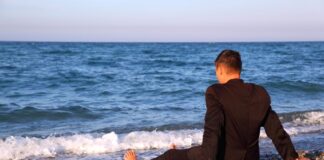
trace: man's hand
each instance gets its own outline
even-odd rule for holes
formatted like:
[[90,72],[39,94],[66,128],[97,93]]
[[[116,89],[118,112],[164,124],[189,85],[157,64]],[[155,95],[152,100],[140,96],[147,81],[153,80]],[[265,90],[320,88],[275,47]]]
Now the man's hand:
[[173,142],[170,146],[170,149],[176,149],[176,146]]
[[136,153],[134,150],[131,149],[127,151],[124,156],[124,160],[137,160]]

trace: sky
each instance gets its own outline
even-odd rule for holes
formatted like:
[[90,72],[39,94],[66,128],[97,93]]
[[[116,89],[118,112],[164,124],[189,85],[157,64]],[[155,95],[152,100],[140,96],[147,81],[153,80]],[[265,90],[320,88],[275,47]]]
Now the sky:
[[0,0],[0,41],[59,41],[112,42],[231,42],[238,41],[242,42],[249,41],[324,41],[324,0],[210,0]]

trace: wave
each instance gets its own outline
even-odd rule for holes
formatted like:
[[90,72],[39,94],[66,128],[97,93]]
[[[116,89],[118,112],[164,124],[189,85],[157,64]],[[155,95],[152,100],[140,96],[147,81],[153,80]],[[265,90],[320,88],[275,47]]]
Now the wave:
[[91,75],[85,73],[79,70],[70,70],[68,71],[63,72],[59,72],[58,71],[57,76],[61,78],[58,79],[64,79],[68,81],[74,80],[78,80],[81,81],[95,79],[95,77]]
[[41,52],[43,54],[56,54],[61,55],[66,54],[70,55],[71,54],[76,54],[81,52],[69,49],[62,49],[54,50],[56,49],[52,50],[49,50]]
[[[313,133],[317,133],[324,132],[324,111],[318,110],[316,111],[298,112],[280,114],[279,117],[285,129],[289,135],[295,135]],[[262,130],[259,137],[263,138],[267,137],[265,132]]]
[[121,65],[116,61],[111,61],[110,59],[106,59],[99,57],[97,58],[92,58],[88,59],[87,63],[86,64],[90,66],[103,66],[116,67],[120,67]]
[[153,108],[148,108],[148,110],[157,111],[165,111],[167,108],[167,110],[178,111],[184,111],[187,109],[180,107],[169,107],[165,108],[157,107],[151,107]]
[[[115,132],[119,134],[123,134],[128,133],[135,131],[150,131],[155,130],[162,131],[181,130],[185,130],[200,129],[203,127],[203,123],[201,122],[193,123],[183,122],[179,122],[181,123],[173,124],[167,124],[155,126],[144,126],[140,127],[136,126],[115,127],[108,127],[92,130],[91,133],[104,133]],[[145,119],[144,121],[146,121]]]
[[9,65],[1,65],[0,68],[0,70],[6,70],[10,71],[11,69],[11,71],[17,69],[18,67],[17,66]]
[[[193,145],[200,144],[202,141],[203,129],[181,129],[179,130],[170,130],[160,131],[156,130],[150,131],[133,131],[128,133],[118,134],[114,132],[104,133],[96,133],[80,134],[60,136],[49,136],[44,138],[38,137],[31,137],[11,136],[0,140],[0,150],[3,152],[0,155],[0,159],[23,159],[31,157],[54,157],[61,155],[69,154],[82,156],[85,155],[92,155],[119,152],[130,148],[138,150],[166,149],[173,143],[180,147],[189,147]],[[324,133],[324,111],[312,111],[301,114],[294,119],[283,124],[285,129],[289,135],[293,136],[310,133],[317,133],[321,134]],[[260,138],[261,140],[267,137],[265,131],[261,129]]]
[[137,149],[148,149],[167,148],[171,143],[175,143],[180,146],[189,146],[195,143],[199,143],[201,140],[201,131],[197,130],[184,130],[182,131],[170,131],[166,132],[154,131],[149,132],[143,131],[132,132],[124,135],[119,135],[114,132],[98,135],[84,134],[60,137],[48,137],[44,139],[32,137],[14,137],[12,136],[0,141],[0,148],[2,152],[0,155],[0,159],[24,159],[30,157],[54,157],[61,154],[89,155],[94,154],[99,154],[115,152],[125,150],[130,148]]
[[52,109],[41,109],[33,107],[28,106],[26,107],[12,110],[8,108],[4,108],[0,110],[0,122],[6,122],[23,123],[38,120],[61,120],[74,118],[85,119],[96,119],[101,117],[101,115],[94,112],[87,108],[80,106],[74,106],[64,107]]
[[[287,127],[292,128],[290,133],[295,135],[299,134],[317,132],[323,128],[316,128],[319,127],[323,127],[324,123],[324,111],[320,110],[315,110],[311,111],[295,112],[279,114],[280,121]],[[134,131],[148,131],[157,130],[161,131],[178,130],[183,130],[202,129],[204,124],[201,120],[201,122],[193,121],[190,122],[186,121],[178,122],[170,124],[151,125],[145,126],[147,125],[139,126],[134,125],[128,126],[113,126],[115,127],[110,126],[93,130],[92,129],[91,133],[106,133],[114,131],[119,134],[123,134],[128,133]],[[171,107],[170,109],[174,112],[181,111],[185,109],[178,107]],[[165,110],[158,108],[149,108],[146,110],[150,110],[160,112]],[[115,111],[124,111],[120,108],[111,108]],[[146,119],[141,122],[145,123],[143,121],[148,121]],[[296,128],[298,131],[295,132]]]
[[310,111],[301,111],[297,112],[283,113],[279,114],[279,117],[282,123],[288,122],[292,122],[293,124],[300,125],[309,125],[324,124],[324,111],[320,110],[312,110]]
[[[0,140],[0,149],[2,150],[2,154],[0,154],[0,159],[23,159],[31,157],[55,157],[59,155],[63,155],[70,154],[79,156],[112,153],[126,150],[131,148],[137,150],[167,149],[173,142],[176,145],[181,148],[199,144],[202,142],[203,131],[198,129],[194,129],[192,130],[159,131],[135,131],[125,134],[117,134],[114,132],[103,134],[79,134],[68,136],[63,136],[59,137],[51,136],[43,139],[34,137],[15,137],[13,136]],[[285,128],[289,135],[294,135],[299,132],[302,133],[306,131],[324,130],[324,126],[308,128]],[[261,131],[260,137],[261,139],[266,137],[264,131]]]
[[296,91],[310,92],[313,93],[322,92],[324,91],[324,87],[322,84],[309,82],[299,81],[279,81],[275,82],[268,82],[263,85],[272,88],[276,88],[281,90]]

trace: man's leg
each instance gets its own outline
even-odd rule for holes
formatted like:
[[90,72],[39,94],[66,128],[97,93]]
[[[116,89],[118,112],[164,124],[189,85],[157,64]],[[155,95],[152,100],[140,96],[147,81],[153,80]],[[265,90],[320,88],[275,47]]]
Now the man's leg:
[[167,151],[161,155],[151,160],[189,160],[187,154],[188,149],[184,149],[180,150],[176,149],[171,149]]
[[[202,146],[201,145],[199,146],[192,147],[188,149],[181,149],[183,150],[176,149],[174,148],[167,151],[161,155],[151,160],[200,160],[205,158],[205,156],[203,152]],[[125,153],[124,160],[136,160],[136,154],[134,150],[129,150]]]
[[[189,160],[187,154],[187,153],[189,149],[184,149],[180,150],[176,149],[175,143],[170,146],[171,149],[170,149],[163,154],[151,160]],[[125,154],[124,156],[124,160],[137,160],[135,151],[133,150],[128,150]]]
[[[205,151],[204,151],[202,146],[200,144],[199,146],[195,146],[188,149],[176,150],[178,149],[171,149],[165,152],[165,153],[158,157],[153,159],[154,160],[195,160],[208,159],[208,156],[207,156]],[[216,154],[215,157],[216,159]],[[214,157],[213,158],[214,160]]]

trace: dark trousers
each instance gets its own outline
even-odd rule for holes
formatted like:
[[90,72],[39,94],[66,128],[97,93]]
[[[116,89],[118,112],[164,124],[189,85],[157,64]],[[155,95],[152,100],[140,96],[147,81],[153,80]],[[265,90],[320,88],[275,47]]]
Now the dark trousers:
[[[163,154],[151,160],[199,160],[203,159],[208,160],[217,158],[215,157],[217,156],[211,158],[207,156],[203,149],[204,148],[200,145],[198,146],[192,147],[188,149],[180,149],[182,150],[176,149],[171,149],[167,151]],[[223,159],[222,154],[220,154],[217,159]]]
[[187,155],[188,149],[179,150],[177,149],[171,149],[167,151],[161,155],[151,160],[189,160]]

